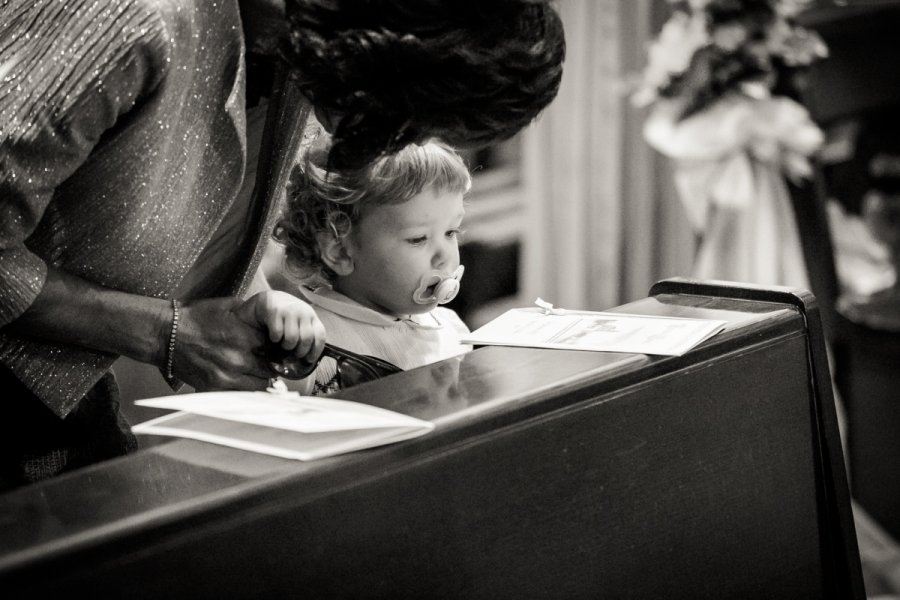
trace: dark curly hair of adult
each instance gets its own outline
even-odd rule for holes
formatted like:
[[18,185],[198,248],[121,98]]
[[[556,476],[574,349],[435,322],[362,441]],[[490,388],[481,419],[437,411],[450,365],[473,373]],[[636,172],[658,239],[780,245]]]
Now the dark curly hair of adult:
[[339,170],[360,168],[378,156],[392,153],[408,144],[436,137],[457,148],[481,147],[511,137],[530,122],[555,98],[560,84],[565,53],[564,33],[561,19],[549,0],[286,0],[289,37],[280,54],[289,62],[297,85],[316,107],[342,116],[333,134],[334,142],[329,159],[329,168]]

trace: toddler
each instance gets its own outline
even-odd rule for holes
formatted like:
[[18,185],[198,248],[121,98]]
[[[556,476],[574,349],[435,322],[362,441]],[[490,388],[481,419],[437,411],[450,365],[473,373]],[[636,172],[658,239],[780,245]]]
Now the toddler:
[[[469,329],[454,311],[441,306],[455,297],[464,268],[459,263],[458,243],[465,211],[463,199],[471,185],[471,177],[461,157],[448,146],[432,141],[419,145],[413,144],[395,154],[377,159],[368,168],[348,174],[325,171],[311,153],[295,169],[288,191],[286,215],[278,225],[275,238],[285,246],[286,271],[300,279],[298,294],[313,306],[326,331],[326,343],[357,354],[380,359],[405,370],[456,356],[472,349],[458,341]],[[316,369],[313,393],[322,394],[342,389],[338,357],[327,349]],[[309,393],[309,382],[288,386]]]

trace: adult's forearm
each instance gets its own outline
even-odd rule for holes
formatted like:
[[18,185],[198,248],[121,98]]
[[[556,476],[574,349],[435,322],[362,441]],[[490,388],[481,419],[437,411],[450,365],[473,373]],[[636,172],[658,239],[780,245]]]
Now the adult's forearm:
[[[62,271],[49,268],[45,284],[32,305],[7,327],[20,335],[69,344],[129,357],[141,362],[164,366],[172,319],[171,304],[167,300],[130,294],[102,287]],[[266,324],[257,317],[257,309],[262,295],[258,294],[246,300],[232,297],[211,298],[184,303],[181,309],[173,368],[174,376],[200,391],[228,389],[264,389],[275,374],[263,350],[269,342]],[[316,329],[310,321],[299,326],[309,342],[312,338],[312,359],[317,357],[324,343],[324,330]],[[308,344],[298,345],[301,353],[307,350]]]
[[76,345],[91,349],[127,356],[141,362],[160,365],[164,362],[164,343],[170,327],[171,309],[167,300],[131,294],[103,287],[57,269],[48,268],[45,284],[32,305],[17,319],[8,325],[8,329],[20,335],[44,340]]

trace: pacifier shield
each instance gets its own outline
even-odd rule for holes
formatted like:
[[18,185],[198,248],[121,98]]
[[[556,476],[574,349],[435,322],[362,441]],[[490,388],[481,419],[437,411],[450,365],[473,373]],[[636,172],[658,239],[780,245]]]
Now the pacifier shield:
[[434,271],[423,276],[417,289],[413,295],[413,301],[419,304],[430,304],[434,302],[441,304],[447,303],[454,299],[459,291],[460,285],[459,281],[464,273],[464,266],[460,265],[452,274],[446,277],[440,271]]
[[434,296],[439,304],[445,304],[453,300],[456,296],[460,288],[460,284],[458,280],[454,279],[445,279],[439,283],[435,289]]

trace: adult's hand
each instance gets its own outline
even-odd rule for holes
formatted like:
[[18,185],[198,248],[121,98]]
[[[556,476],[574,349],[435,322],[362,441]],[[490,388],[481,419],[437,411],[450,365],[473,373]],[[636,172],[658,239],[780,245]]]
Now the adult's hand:
[[[17,319],[8,325],[9,330],[23,336],[74,345],[124,356],[159,367],[164,365],[172,319],[172,310],[170,301],[112,290],[51,267],[41,292],[29,308]],[[217,298],[188,303],[181,311],[173,366],[176,377],[198,390],[229,389],[264,389],[275,374],[269,366],[264,353],[268,332],[254,314],[255,303],[248,304],[234,298]]]
[[267,337],[265,329],[253,319],[248,319],[241,309],[244,302],[235,298],[216,298],[201,300],[184,305],[181,310],[173,363],[173,375],[200,391],[227,389],[255,390],[266,389],[269,378],[276,376],[270,369],[263,353]]
[[202,300],[184,306],[177,336],[173,370],[175,375],[199,391],[218,389],[266,389],[270,378],[280,374],[272,370],[270,346],[277,346],[313,365],[324,347],[325,331],[312,308],[299,299],[283,292],[266,291],[243,301],[231,298],[222,298]]

